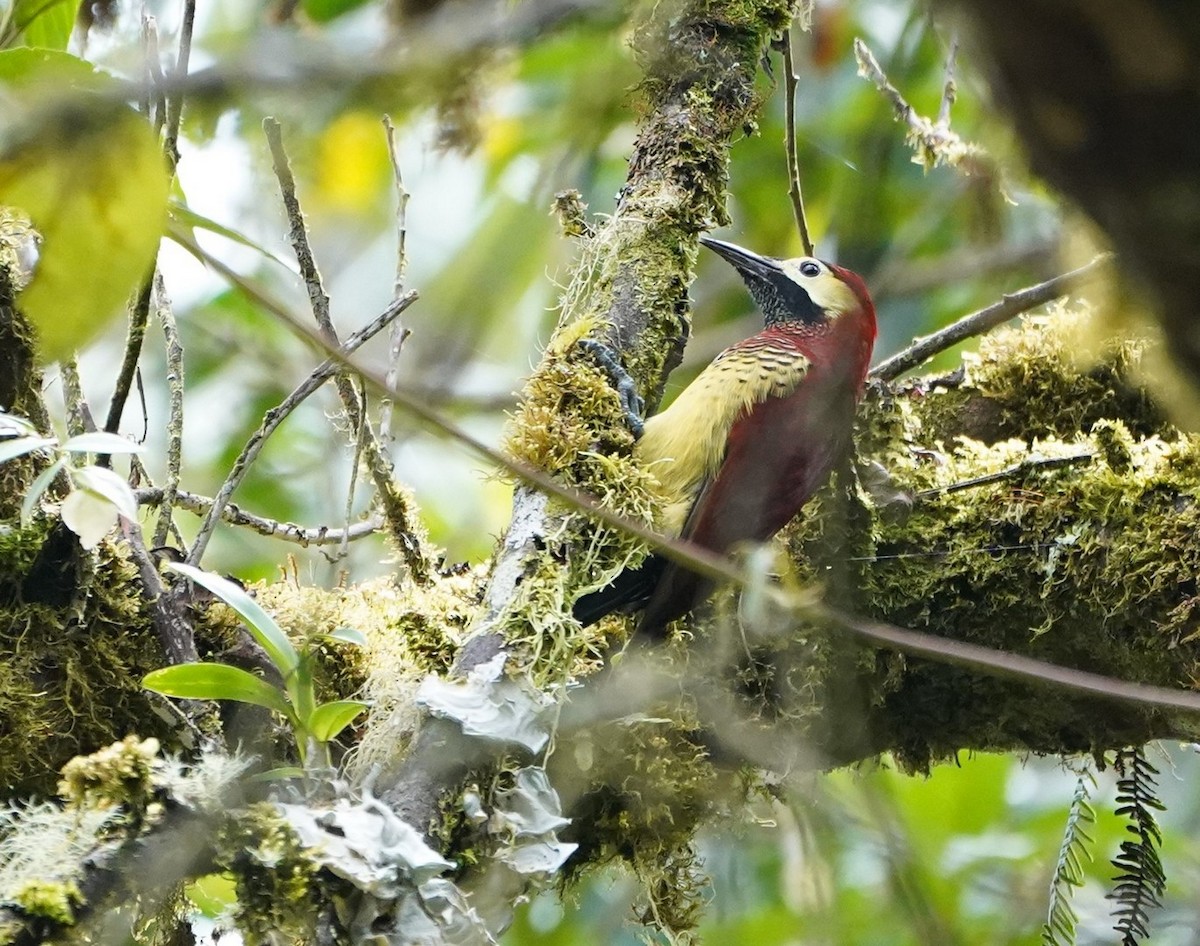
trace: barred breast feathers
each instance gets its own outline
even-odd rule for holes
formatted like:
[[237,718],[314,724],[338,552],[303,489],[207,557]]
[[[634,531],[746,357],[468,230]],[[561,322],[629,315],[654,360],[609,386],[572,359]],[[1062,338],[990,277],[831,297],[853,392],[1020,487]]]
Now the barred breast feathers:
[[687,387],[667,409],[647,419],[644,432],[635,449],[636,454],[651,470],[661,483],[667,503],[661,528],[669,534],[678,534],[700,487],[718,471],[725,453],[727,440],[734,422],[769,397],[785,398],[793,394],[809,369],[810,361],[804,354],[782,340],[755,338],[725,350]]

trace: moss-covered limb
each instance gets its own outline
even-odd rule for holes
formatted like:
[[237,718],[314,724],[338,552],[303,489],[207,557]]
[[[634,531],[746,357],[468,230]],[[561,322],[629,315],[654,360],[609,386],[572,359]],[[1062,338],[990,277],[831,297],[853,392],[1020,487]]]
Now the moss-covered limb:
[[[862,613],[912,628],[1121,678],[1172,687],[1189,686],[1200,677],[1200,612],[1194,578],[1200,568],[1200,439],[1173,429],[1137,382],[1139,345],[1113,342],[1094,364],[1075,362],[1084,321],[1078,313],[1063,312],[991,338],[969,364],[964,380],[948,389],[921,383],[874,402],[864,418],[866,456],[877,455],[890,474],[889,494],[916,500],[873,509],[868,525],[847,541],[830,494],[788,532],[792,549],[806,574],[822,578],[839,566],[849,585],[827,591]],[[835,760],[892,751],[916,768],[965,748],[1087,753],[1198,729],[1196,720],[1094,699],[1068,698],[1049,689],[837,643],[835,634],[807,682],[821,711],[815,741]],[[969,404],[987,404],[986,413],[962,409]],[[1063,464],[1036,463],[1059,456]],[[998,481],[983,477],[1008,470]]]
[[[638,130],[626,180],[613,216],[582,244],[580,259],[563,300],[560,328],[526,388],[508,443],[515,456],[594,493],[625,514],[645,522],[654,510],[635,467],[627,460],[631,443],[609,379],[575,343],[582,336],[603,337],[631,373],[652,409],[668,373],[678,360],[688,324],[687,291],[699,233],[726,220],[724,202],[730,139],[754,123],[759,100],[754,86],[758,65],[771,35],[786,26],[796,5],[788,0],[676,0],[654,6],[633,32],[633,49],[645,75],[640,90]],[[554,545],[555,568],[564,576],[554,602],[561,613],[585,577],[611,572],[641,552],[615,534],[583,539],[580,522],[563,532],[562,519],[532,494],[521,490],[515,501],[514,520],[528,529],[525,541],[507,543],[499,552],[481,633],[503,635],[533,645],[546,628],[529,628],[530,602],[522,600],[518,586],[542,570],[547,545]],[[573,559],[587,565],[574,571],[559,566]]]
[[[42,375],[34,355],[34,330],[14,303],[20,291],[30,280],[32,260],[36,259],[37,235],[25,217],[9,208],[0,207],[0,409],[30,420],[43,434],[50,434],[49,420],[41,394]],[[37,455],[27,455],[0,466],[0,521],[17,515],[26,488],[45,464],[45,458]]]

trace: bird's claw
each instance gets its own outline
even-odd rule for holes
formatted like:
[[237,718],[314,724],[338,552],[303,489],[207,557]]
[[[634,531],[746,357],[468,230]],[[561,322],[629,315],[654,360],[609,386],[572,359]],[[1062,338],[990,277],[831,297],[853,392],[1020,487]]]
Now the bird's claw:
[[626,423],[635,439],[640,438],[644,430],[644,419],[645,402],[638,392],[636,383],[630,374],[620,363],[613,349],[600,342],[587,338],[579,340],[577,344],[593,358],[609,377],[618,395]]

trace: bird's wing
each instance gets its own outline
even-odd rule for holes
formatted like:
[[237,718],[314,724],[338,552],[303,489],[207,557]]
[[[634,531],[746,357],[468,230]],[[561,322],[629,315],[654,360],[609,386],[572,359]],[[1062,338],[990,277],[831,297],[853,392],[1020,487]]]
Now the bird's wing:
[[[799,383],[809,376],[810,360],[792,346],[763,344],[759,336],[729,350],[707,370],[719,374],[712,382],[729,385],[718,400],[736,405],[736,411],[721,431],[720,459],[706,466],[696,479],[686,518],[681,524],[680,534],[703,547],[722,554],[741,541],[763,541],[784,525],[816,488],[810,481],[824,478],[838,448],[835,425],[818,434],[833,419],[809,416],[810,387]],[[710,584],[690,570],[668,563],[646,607],[641,626],[652,634],[692,607],[710,591]]]

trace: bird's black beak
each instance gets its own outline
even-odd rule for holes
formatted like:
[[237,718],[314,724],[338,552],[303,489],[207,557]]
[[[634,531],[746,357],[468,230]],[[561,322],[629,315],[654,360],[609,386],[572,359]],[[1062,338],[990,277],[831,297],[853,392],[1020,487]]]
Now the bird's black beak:
[[757,277],[761,279],[771,280],[783,274],[779,261],[773,258],[762,256],[735,244],[706,237],[700,237],[700,243],[714,251],[732,265],[745,277]]

